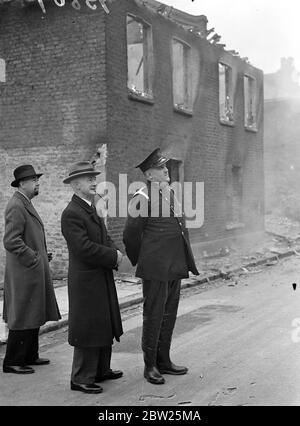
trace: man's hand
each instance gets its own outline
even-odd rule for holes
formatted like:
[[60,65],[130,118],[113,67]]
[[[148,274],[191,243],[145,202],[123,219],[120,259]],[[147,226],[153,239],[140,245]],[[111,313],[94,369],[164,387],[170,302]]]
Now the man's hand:
[[117,266],[119,267],[121,263],[123,258],[123,254],[118,250],[117,251],[117,257],[118,255],[117,262]]

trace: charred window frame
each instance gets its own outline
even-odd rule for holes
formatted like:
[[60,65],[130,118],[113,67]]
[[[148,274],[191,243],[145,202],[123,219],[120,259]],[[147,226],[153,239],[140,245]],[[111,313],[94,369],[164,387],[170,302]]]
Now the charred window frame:
[[224,63],[220,62],[218,63],[219,79],[219,112],[220,122],[223,124],[234,125],[234,113],[233,90],[233,77],[232,68]]
[[226,193],[227,199],[226,203],[227,205],[226,210],[227,214],[226,223],[226,229],[229,230],[241,228],[244,228],[243,217],[243,171],[242,167],[238,165],[228,164],[226,168]]
[[191,47],[187,44],[179,39],[173,38],[172,41],[172,72],[173,94],[173,106],[175,111],[188,115],[192,115],[193,111],[192,111],[191,74]]
[[131,99],[139,100],[144,102],[153,103],[153,94],[152,90],[153,80],[153,52],[152,29],[151,25],[135,15],[127,14],[126,20],[127,36],[127,80],[128,94]]
[[244,77],[244,125],[247,130],[257,131],[257,115],[256,108],[257,86],[255,78],[245,74]]

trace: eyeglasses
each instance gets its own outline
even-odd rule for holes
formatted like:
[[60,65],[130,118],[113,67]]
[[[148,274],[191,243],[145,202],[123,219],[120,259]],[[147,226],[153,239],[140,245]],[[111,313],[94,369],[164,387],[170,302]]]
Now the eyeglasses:
[[22,179],[22,181],[27,182],[39,182],[39,177],[35,176],[37,177],[30,177]]

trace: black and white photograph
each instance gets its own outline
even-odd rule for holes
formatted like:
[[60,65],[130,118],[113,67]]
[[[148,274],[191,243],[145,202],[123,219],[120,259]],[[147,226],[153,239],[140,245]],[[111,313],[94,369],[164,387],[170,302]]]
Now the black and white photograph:
[[231,407],[230,417],[233,422],[235,413],[247,417],[239,407],[300,406],[300,25],[300,2],[291,0],[0,0],[0,407],[94,407],[91,422],[137,423],[159,421],[207,424],[219,407]]

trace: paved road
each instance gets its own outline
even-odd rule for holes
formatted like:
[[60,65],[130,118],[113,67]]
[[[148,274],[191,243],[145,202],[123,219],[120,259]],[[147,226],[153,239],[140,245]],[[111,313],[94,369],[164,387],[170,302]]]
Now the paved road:
[[[189,373],[184,376],[165,376],[167,384],[160,386],[150,385],[142,378],[143,364],[140,349],[141,327],[141,308],[124,313],[124,334],[121,343],[115,345],[111,367],[124,369],[124,377],[120,380],[103,383],[104,393],[100,395],[87,395],[69,390],[69,377],[73,350],[66,342],[66,330],[61,330],[41,336],[41,354],[52,359],[50,365],[37,368],[34,375],[20,376],[0,373],[0,405],[115,405],[122,406],[139,405],[144,406],[246,405],[300,405],[300,257],[293,257],[273,266],[260,267],[250,273],[229,281],[221,281],[208,285],[206,289],[189,289],[182,297],[173,343],[173,361],[189,366]],[[292,283],[298,283],[297,289],[293,290]],[[0,347],[1,359],[5,348]]]

